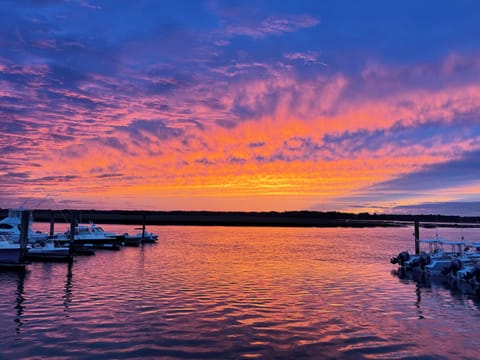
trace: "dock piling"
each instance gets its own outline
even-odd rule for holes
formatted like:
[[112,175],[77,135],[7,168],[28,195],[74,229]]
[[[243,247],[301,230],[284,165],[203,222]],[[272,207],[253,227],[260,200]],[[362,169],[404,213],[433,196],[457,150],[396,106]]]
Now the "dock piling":
[[25,260],[27,256],[28,233],[30,218],[30,212],[25,210],[21,212],[20,238],[19,240],[20,242],[20,261],[22,264]]
[[415,220],[414,225],[415,231],[414,229],[415,243],[415,254],[418,255],[420,254],[420,249],[419,232],[419,221],[417,220]]
[[77,223],[77,215],[75,211],[72,211],[71,214],[70,224],[69,241],[69,256],[70,258],[73,257],[74,247],[74,243],[75,231]]
[[51,209],[50,212],[50,221],[49,236],[52,237],[54,236],[54,228],[55,220],[54,213]]

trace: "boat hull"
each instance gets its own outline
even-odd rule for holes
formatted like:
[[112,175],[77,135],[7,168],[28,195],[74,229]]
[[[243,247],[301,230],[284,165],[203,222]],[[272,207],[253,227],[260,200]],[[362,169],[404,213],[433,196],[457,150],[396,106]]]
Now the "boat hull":
[[16,265],[21,264],[21,249],[19,248],[1,248],[0,251],[0,264],[5,266],[10,265]]
[[48,250],[38,249],[29,249],[27,256],[28,260],[45,261],[67,261],[71,259],[68,249],[58,249],[54,250],[46,249]]
[[131,242],[146,243],[156,243],[158,239],[158,235],[157,235],[150,233],[146,233],[143,237],[142,234],[130,235],[126,234],[124,237],[125,241],[125,245],[127,242]]
[[[122,243],[101,242],[84,242],[79,244],[81,245],[81,246],[88,249],[111,250],[112,250],[116,251],[121,249]],[[77,244],[79,243],[75,242],[75,246],[79,245]]]
[[[124,242],[124,237],[98,238],[100,237],[75,237],[73,241],[74,247],[84,247],[100,249],[114,247],[121,247]],[[58,242],[65,245],[69,244],[70,240],[66,237],[58,237],[58,236],[54,238]]]

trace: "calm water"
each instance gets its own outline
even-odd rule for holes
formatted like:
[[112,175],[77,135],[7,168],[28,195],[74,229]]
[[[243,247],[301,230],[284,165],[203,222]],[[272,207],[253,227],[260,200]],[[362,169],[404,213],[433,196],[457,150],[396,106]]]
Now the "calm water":
[[[425,359],[460,358],[468,359],[479,358],[480,334],[480,300],[475,294],[440,281],[423,283],[394,276],[389,259],[402,250],[413,248],[412,228],[388,229],[329,229],[202,227],[149,227],[160,234],[160,243],[136,248],[125,248],[118,252],[98,251],[93,257],[77,257],[75,263],[33,263],[26,273],[0,273],[0,359],[28,358],[37,359],[49,357],[75,359],[105,358],[232,359],[252,358],[301,359],[378,359],[419,358]],[[443,237],[456,240],[462,235],[471,240],[480,240],[480,230],[460,230],[456,229],[422,230],[422,235],[438,233]],[[132,227],[106,225],[107,230],[132,231]]]

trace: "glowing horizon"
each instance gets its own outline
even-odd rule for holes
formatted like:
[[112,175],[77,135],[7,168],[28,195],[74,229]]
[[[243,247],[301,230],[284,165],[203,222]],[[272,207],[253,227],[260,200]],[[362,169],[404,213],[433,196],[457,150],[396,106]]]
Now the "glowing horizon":
[[[374,1],[342,8],[333,3],[249,2],[235,6],[214,2],[194,2],[184,6],[171,2],[120,3],[112,1],[35,1],[22,5],[7,1],[2,6],[0,65],[0,113],[1,119],[0,206],[4,208],[48,202],[50,208],[177,210],[274,211],[294,210],[408,212],[438,202],[438,211],[480,215],[479,177],[480,131],[480,48],[477,44],[479,15],[468,6],[456,3],[454,12],[447,4],[428,1],[418,4],[409,1],[391,11],[390,5]],[[375,6],[375,17],[367,10]]]

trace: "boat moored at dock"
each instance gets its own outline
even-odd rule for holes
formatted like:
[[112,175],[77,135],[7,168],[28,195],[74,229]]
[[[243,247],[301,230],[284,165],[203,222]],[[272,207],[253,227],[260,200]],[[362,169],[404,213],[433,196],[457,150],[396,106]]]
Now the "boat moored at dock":
[[[73,236],[73,242],[75,246],[83,246],[88,248],[109,249],[118,250],[123,245],[124,239],[124,235],[119,235],[112,232],[107,232],[100,226],[90,222],[89,225],[76,225]],[[68,243],[70,240],[70,229],[63,233],[57,233],[52,238],[60,243]]]
[[6,235],[0,235],[0,267],[13,267],[22,266],[23,261],[22,260],[22,250],[20,244],[16,242],[11,241]]
[[31,211],[26,210],[21,208],[16,209],[8,209],[8,215],[4,219],[0,220],[0,234],[10,236],[12,240],[17,241],[19,240],[21,231],[21,215],[23,211],[28,211],[29,214],[28,229],[27,237],[29,242],[33,242],[41,240],[46,240],[49,234],[38,232],[34,232],[31,228],[32,223],[33,219]]
[[24,269],[26,264],[26,256],[29,245],[27,244],[28,240],[29,214],[26,210],[20,213],[20,233],[18,238],[15,234],[0,234],[0,268],[7,268]]
[[63,245],[59,243],[53,239],[49,239],[37,242],[33,244],[28,248],[27,253],[27,257],[29,260],[52,261],[67,261],[72,259],[73,252],[71,251],[69,246]]
[[131,241],[141,243],[156,243],[158,239],[158,235],[151,232],[145,232],[144,234],[140,233],[138,233],[134,235],[129,235],[127,232],[124,236],[126,244],[128,242],[126,241]]
[[471,284],[480,285],[480,242],[466,242],[462,235],[461,240],[453,241],[440,238],[437,236],[433,239],[419,240],[418,224],[415,224],[415,254],[411,255],[408,251],[402,251],[396,257],[392,257],[390,262],[398,265],[402,272],[420,272],[430,276],[436,277],[438,276],[460,281],[466,281]]

